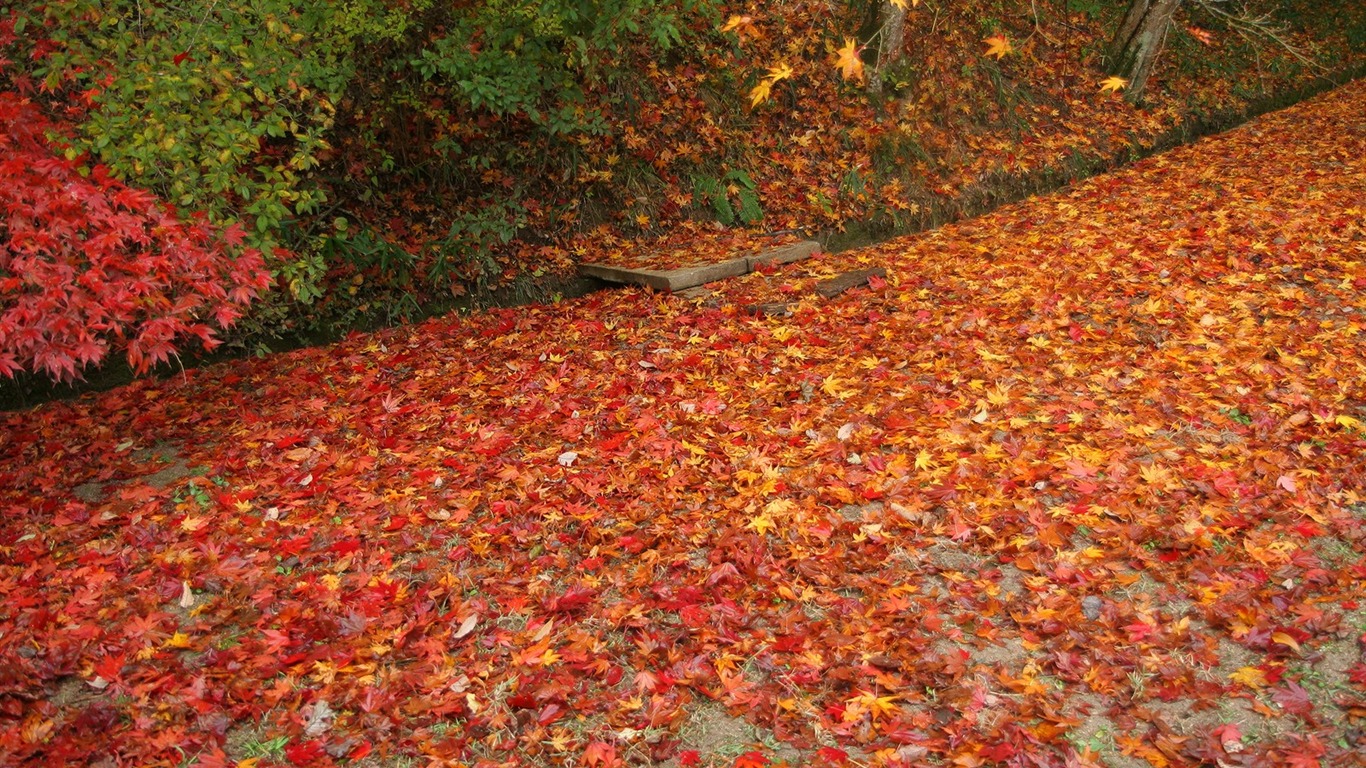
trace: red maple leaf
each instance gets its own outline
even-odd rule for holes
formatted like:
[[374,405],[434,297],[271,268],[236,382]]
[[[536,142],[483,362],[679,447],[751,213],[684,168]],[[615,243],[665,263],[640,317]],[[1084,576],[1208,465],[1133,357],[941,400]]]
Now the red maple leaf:
[[596,766],[612,766],[618,763],[615,746],[605,742],[599,741],[594,741],[585,748],[581,761],[583,765],[591,767]]
[[770,765],[771,761],[759,751],[750,751],[737,757],[733,764],[732,768],[761,768]]

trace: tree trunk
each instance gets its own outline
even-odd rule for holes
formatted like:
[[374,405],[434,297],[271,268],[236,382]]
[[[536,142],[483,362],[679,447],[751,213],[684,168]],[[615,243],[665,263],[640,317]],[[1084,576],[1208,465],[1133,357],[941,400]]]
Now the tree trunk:
[[888,67],[900,59],[904,42],[906,9],[888,0],[883,0],[880,4],[877,57],[868,84],[868,90],[872,93],[880,93],[883,85],[883,74]]
[[1110,46],[1108,74],[1120,76],[1128,81],[1125,91],[1127,99],[1132,103],[1139,103],[1151,72],[1164,44],[1169,27],[1181,0],[1132,0],[1130,7]]

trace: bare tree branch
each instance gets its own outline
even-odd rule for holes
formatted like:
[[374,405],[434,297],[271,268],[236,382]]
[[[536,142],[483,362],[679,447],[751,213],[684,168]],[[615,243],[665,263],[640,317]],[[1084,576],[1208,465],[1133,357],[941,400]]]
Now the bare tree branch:
[[1255,13],[1245,4],[1239,4],[1233,12],[1227,9],[1232,4],[1227,0],[1196,0],[1197,4],[1214,16],[1224,21],[1232,29],[1249,42],[1254,42],[1258,38],[1272,42],[1284,50],[1307,67],[1321,73],[1327,72],[1328,68],[1309,57],[1305,50],[1287,38],[1287,31],[1285,27],[1275,22],[1270,13]]

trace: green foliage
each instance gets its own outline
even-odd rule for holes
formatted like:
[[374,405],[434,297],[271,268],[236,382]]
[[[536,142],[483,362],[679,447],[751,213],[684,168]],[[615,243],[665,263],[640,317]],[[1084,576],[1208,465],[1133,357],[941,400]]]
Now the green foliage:
[[489,0],[485,2],[456,3],[438,27],[445,29],[413,57],[410,64],[425,80],[445,84],[472,109],[525,118],[549,134],[602,133],[606,128],[603,105],[590,104],[589,93],[596,86],[618,82],[631,68],[623,65],[636,58],[628,54],[640,46],[651,55],[661,55],[682,41],[684,32],[678,15],[697,12],[703,3],[693,0],[658,2],[651,0]]
[[427,271],[427,279],[434,284],[450,283],[455,270],[474,268],[474,273],[464,272],[459,276],[475,283],[484,283],[497,274],[500,269],[494,255],[495,247],[509,244],[526,223],[525,210],[505,200],[489,199],[478,210],[456,216],[450,225],[445,236],[435,244],[435,256]]
[[740,170],[731,170],[717,178],[706,176],[696,176],[693,180],[695,197],[699,203],[709,203],[716,220],[723,225],[730,226],[738,221],[748,225],[762,220],[763,214],[758,198],[756,186],[749,174]]
[[1089,19],[1093,20],[1101,16],[1105,8],[1105,4],[1100,0],[1067,0],[1066,5],[1069,12],[1084,14]]
[[388,276],[390,283],[403,286],[411,282],[413,270],[417,261],[415,256],[379,237],[372,230],[364,229],[352,233],[349,222],[344,218],[337,218],[334,223],[334,232],[321,238],[320,252],[328,263],[349,263],[359,273],[371,273]]
[[245,222],[250,244],[276,256],[275,267],[284,269],[297,299],[305,300],[318,294],[316,260],[306,256],[299,263],[281,262],[281,250],[300,245],[280,242],[281,224],[318,212],[328,195],[314,175],[329,147],[326,136],[334,121],[335,104],[351,78],[350,43],[356,36],[337,24],[358,14],[357,3],[336,6],[285,0],[228,0],[205,5],[85,0],[54,0],[39,9],[56,49],[38,61],[35,72],[50,90],[74,93],[87,112],[67,152],[72,158],[87,152],[121,178],[185,208],[207,212],[215,222]]
[[908,177],[908,170],[919,164],[928,166],[934,162],[934,158],[920,145],[917,134],[908,127],[901,127],[896,130],[889,131],[878,138],[871,151],[872,166],[882,179],[903,178]]

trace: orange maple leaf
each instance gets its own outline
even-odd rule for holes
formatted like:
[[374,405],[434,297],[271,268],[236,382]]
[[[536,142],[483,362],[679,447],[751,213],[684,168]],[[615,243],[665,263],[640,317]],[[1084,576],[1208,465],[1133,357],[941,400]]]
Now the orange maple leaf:
[[1213,37],[1210,32],[1201,28],[1194,26],[1187,26],[1186,31],[1201,44],[1208,46],[1213,44]]
[[1100,90],[1103,92],[1117,92],[1128,85],[1128,80],[1118,76],[1112,76],[1100,82]]
[[732,768],[762,768],[771,764],[771,761],[759,751],[752,751],[738,756],[733,764]]
[[846,38],[844,46],[837,51],[837,64],[840,68],[842,76],[845,81],[852,80],[862,82],[864,78],[864,63],[859,55],[862,49],[856,45],[855,39]]
[[740,28],[752,24],[753,20],[752,16],[742,15],[732,15],[721,29],[720,32],[727,32],[739,29]]
[[732,15],[720,29],[721,33],[734,32],[742,43],[747,38],[756,39],[761,37],[760,30],[756,27],[754,17],[747,15]]
[[1003,34],[998,34],[985,38],[983,41],[988,47],[984,55],[993,56],[998,60],[1002,59],[1006,55],[1013,52],[1013,47],[1007,37]]

